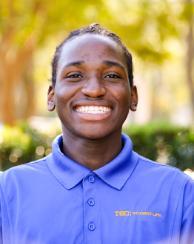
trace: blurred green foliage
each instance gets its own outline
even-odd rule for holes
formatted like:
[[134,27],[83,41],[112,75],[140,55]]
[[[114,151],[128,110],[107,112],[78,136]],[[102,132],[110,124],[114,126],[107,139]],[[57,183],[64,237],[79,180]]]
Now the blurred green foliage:
[[[165,162],[184,170],[188,168],[194,169],[194,132],[192,128],[188,128],[166,124],[149,124],[145,125],[132,125],[128,126],[123,129],[131,138],[134,144],[135,151],[153,160],[158,160],[165,163]],[[25,124],[15,127],[3,127],[0,131],[0,163],[3,170],[16,165],[39,159],[50,153],[53,136],[43,134]]]
[[77,0],[73,1],[67,0],[61,0],[54,3],[50,0],[46,3],[42,0],[17,0],[11,1],[5,0],[0,2],[0,28],[2,35],[0,41],[5,42],[6,48],[15,51],[19,48],[23,48],[33,42],[33,47],[36,48],[44,44],[50,38],[59,34],[65,35],[73,29],[94,22],[98,22],[106,26],[119,35],[123,39],[133,52],[137,54],[141,59],[150,61],[154,63],[161,63],[169,57],[171,51],[168,47],[168,41],[174,38],[180,39],[187,25],[188,20],[194,9],[194,4],[178,1],[173,3],[169,0],[158,1],[156,2],[148,0],[135,0],[131,1],[125,0],[115,1],[111,0],[81,1]]
[[138,126],[137,125],[131,126],[124,128],[124,132],[131,136],[134,146],[134,150],[140,154],[151,159],[155,161],[159,161],[163,163],[167,163],[171,165],[179,168],[182,170],[188,169],[186,168],[194,169],[194,130],[191,128],[172,125],[168,123],[150,123],[150,124]]
[[3,127],[0,131],[0,161],[1,169],[4,170],[15,165],[21,164],[42,158],[44,156],[50,153],[51,142],[52,138],[47,135],[41,133],[36,130],[31,128],[27,124],[23,124],[18,126],[12,127],[7,126]]

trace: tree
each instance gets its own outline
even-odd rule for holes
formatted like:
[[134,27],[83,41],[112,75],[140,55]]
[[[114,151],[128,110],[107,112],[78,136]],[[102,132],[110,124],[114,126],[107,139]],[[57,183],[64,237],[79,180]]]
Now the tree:
[[187,31],[186,36],[186,48],[185,57],[186,63],[185,61],[186,75],[186,80],[190,96],[191,105],[192,109],[192,117],[194,121],[194,82],[193,77],[194,57],[194,12],[194,1],[192,0],[186,0],[185,3],[185,5],[183,9],[183,18],[185,21]]
[[[158,1],[142,0],[131,1],[125,0],[121,0],[110,6],[109,9],[113,16],[115,16],[114,20],[111,24],[111,28],[121,35],[133,52],[142,59],[145,64],[154,65],[160,71],[160,65],[172,57],[173,54],[169,48],[168,41],[172,40],[176,40],[182,43],[185,55],[185,84],[188,89],[188,93],[190,98],[190,103],[193,120],[194,118],[194,84],[193,77],[194,43],[193,29],[194,27],[194,1],[192,0],[177,1],[173,2],[169,0]],[[115,27],[115,20],[117,24]],[[111,21],[114,18],[110,18]]]
[[[0,41],[0,83],[1,87],[0,92],[0,120],[4,123],[13,124],[19,118],[25,118],[33,113],[34,109],[33,94],[33,76],[29,76],[29,73],[32,73],[33,55],[37,47],[45,43],[48,37],[57,33],[62,30],[65,32],[74,26],[77,21],[81,24],[88,19],[84,12],[91,6],[90,1],[85,1],[81,2],[77,0],[73,1],[67,0],[56,1],[54,4],[51,0],[46,2],[39,0],[13,0],[15,1],[7,0],[0,2],[0,28],[1,32]],[[96,1],[96,6],[101,1]],[[31,96],[24,96],[25,93]],[[19,89],[21,92],[18,94]]]
[[72,29],[93,22],[98,22],[106,26],[120,35],[128,47],[147,64],[161,65],[167,59],[172,55],[167,44],[169,40],[181,38],[184,34],[184,30],[188,27],[187,49],[187,60],[186,64],[187,72],[187,85],[189,88],[192,104],[193,104],[194,91],[192,78],[193,52],[193,0],[187,0],[181,2],[175,3],[169,0],[158,1],[140,0],[129,1],[127,0],[114,1],[110,2],[105,0],[96,0],[94,4],[90,0],[80,1],[60,0],[55,2],[48,0],[46,3],[42,0],[5,0],[0,2],[0,28],[1,32],[0,41],[0,120],[4,123],[12,124],[19,118],[25,118],[33,114],[34,108],[33,75],[33,59],[36,49],[45,44],[49,37],[62,33],[63,35]]

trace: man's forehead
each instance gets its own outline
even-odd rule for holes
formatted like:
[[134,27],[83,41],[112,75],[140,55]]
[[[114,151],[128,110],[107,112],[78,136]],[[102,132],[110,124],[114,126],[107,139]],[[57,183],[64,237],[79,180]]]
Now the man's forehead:
[[72,51],[83,46],[88,46],[92,45],[96,46],[96,49],[99,45],[103,45],[108,46],[113,49],[116,49],[121,51],[121,47],[120,46],[117,42],[113,40],[109,37],[97,34],[87,34],[89,33],[78,36],[77,36],[69,40],[65,43],[64,44],[62,48],[61,55],[63,55],[67,52],[71,50]]
[[98,52],[98,48],[105,51],[105,56],[107,50],[109,51],[109,55],[114,54],[112,56],[123,56],[123,51],[121,47],[113,40],[108,37],[96,34],[85,34],[81,36],[78,36],[72,39],[67,41],[68,42],[63,45],[61,52],[58,65],[60,66],[67,62],[74,62],[73,57],[79,56],[79,58],[83,55],[87,55],[91,53],[95,53],[96,57],[100,55]]

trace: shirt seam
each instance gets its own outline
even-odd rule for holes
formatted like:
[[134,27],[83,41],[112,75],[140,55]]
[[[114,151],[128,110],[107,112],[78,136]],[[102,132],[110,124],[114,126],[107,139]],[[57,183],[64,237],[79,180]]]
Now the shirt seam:
[[[172,227],[170,234],[171,238],[171,242],[173,239],[173,233],[175,222],[175,218],[177,215],[178,207],[181,200],[181,194],[179,194],[179,196],[177,202],[175,213],[173,218]],[[185,180],[184,183],[179,192],[180,193],[182,192],[185,186],[188,181],[189,180]],[[176,181],[176,178],[178,174],[177,172],[174,182]]]
[[[10,224],[11,235],[12,237],[13,231],[13,227],[9,213],[8,208],[8,203],[6,198],[5,195],[2,185],[2,183],[0,183],[0,189],[2,196],[3,200],[5,203],[5,209],[7,214],[8,222],[9,226]],[[8,240],[13,238],[9,237],[8,236]],[[2,214],[1,215],[2,217]]]
[[150,164],[151,164],[156,167],[164,167],[170,169],[175,170],[179,172],[179,171],[181,172],[179,169],[173,166],[168,164],[169,163],[163,163],[156,161],[154,161],[141,155],[136,152],[138,154],[139,158],[143,160],[145,163]]

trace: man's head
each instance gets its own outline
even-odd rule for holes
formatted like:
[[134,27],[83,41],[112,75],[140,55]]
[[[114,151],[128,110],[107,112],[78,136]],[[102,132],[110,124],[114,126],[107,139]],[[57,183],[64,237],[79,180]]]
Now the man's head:
[[126,49],[121,43],[118,37],[113,34],[110,35],[104,34],[101,27],[94,25],[94,33],[91,31],[93,27],[88,27],[89,31],[85,28],[84,34],[82,30],[76,31],[69,35],[57,49],[52,63],[53,67],[52,74],[53,74],[52,85],[49,89],[48,94],[48,108],[51,112],[55,106],[63,128],[63,134],[67,134],[76,138],[80,137],[90,139],[98,139],[114,133],[118,136],[121,132],[121,128],[130,109],[135,112],[137,103],[137,93],[136,88],[133,84],[132,65],[132,60],[131,56]]
[[122,49],[126,60],[128,72],[128,76],[129,82],[132,87],[133,83],[133,68],[132,57],[131,55],[125,46],[121,41],[119,37],[116,34],[109,31],[98,24],[91,24],[89,26],[75,30],[69,33],[69,34],[56,48],[54,56],[52,62],[52,85],[54,86],[56,82],[56,76],[58,63],[63,45],[68,41],[74,38],[81,36],[85,34],[94,34],[99,35],[110,38],[112,40],[118,44]]

